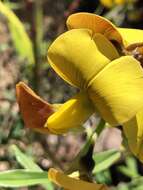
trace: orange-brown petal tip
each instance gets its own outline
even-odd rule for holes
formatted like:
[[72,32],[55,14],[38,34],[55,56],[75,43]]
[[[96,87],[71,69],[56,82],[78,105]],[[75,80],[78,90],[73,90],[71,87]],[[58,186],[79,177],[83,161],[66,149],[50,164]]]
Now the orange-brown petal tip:
[[17,99],[24,122],[27,128],[33,128],[38,131],[42,132],[46,132],[49,130],[44,128],[44,125],[47,119],[54,111],[52,107],[53,106],[49,104],[38,96],[39,95],[36,95],[34,91],[27,86],[24,82],[19,82],[16,86],[16,91]]

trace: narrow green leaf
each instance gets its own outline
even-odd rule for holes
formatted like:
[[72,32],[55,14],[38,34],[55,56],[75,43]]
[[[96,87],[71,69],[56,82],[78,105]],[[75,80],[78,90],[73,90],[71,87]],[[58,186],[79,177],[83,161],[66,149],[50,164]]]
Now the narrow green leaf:
[[109,170],[104,170],[104,171],[96,173],[95,175],[95,179],[97,183],[106,184],[111,184],[112,182],[112,180],[111,175]]
[[134,178],[140,175],[136,173],[135,173],[128,168],[129,167],[123,166],[119,166],[118,168],[118,172],[119,171],[126,176],[131,177],[129,178]]
[[137,177],[138,173],[138,169],[136,168],[138,168],[136,159],[133,157],[130,156],[126,158],[126,163],[130,171],[131,170]]
[[42,171],[42,169],[36,164],[34,162],[31,157],[28,156],[21,151],[16,145],[12,145],[10,148],[15,155],[15,156],[17,160],[21,165],[22,166],[26,169],[29,169],[35,171]]
[[102,152],[93,154],[93,159],[95,162],[95,166],[93,170],[93,174],[95,174],[104,170],[108,168],[120,158],[121,154],[118,150],[117,150],[111,149],[113,150],[109,150]]
[[122,165],[124,166],[119,166],[118,169],[120,172],[127,176],[131,178],[138,177],[139,175],[137,167],[137,163],[134,157],[127,157],[126,160],[126,166]]
[[[42,169],[32,160],[32,158],[23,153],[16,145],[12,145],[10,148],[14,154],[17,160],[21,165],[22,166],[26,169],[33,171],[37,171],[39,172],[41,171],[42,173]],[[46,184],[42,184],[43,187],[48,190],[53,190],[53,188],[52,183],[48,180],[48,176],[47,175],[47,180]]]
[[[2,172],[0,174],[0,186],[5,187],[17,187],[30,186],[34,185],[43,184],[49,183],[48,176],[47,172],[42,172],[34,171],[36,172],[25,170],[12,170],[8,171]],[[48,189],[50,190],[50,188]]]
[[10,8],[0,1],[0,13],[6,17],[7,18],[8,24],[13,41],[14,45],[16,49],[16,50],[22,58],[26,58],[29,62],[33,64],[34,62],[34,55],[33,50],[32,43],[25,30],[24,26],[17,16],[14,13]]

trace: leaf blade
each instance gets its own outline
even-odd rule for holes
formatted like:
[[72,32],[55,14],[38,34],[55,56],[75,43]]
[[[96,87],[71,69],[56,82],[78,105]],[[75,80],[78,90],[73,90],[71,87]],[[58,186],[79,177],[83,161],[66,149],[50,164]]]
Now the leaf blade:
[[[34,185],[43,184],[49,183],[48,176],[47,172],[33,171],[35,172],[28,170],[8,170],[10,171],[5,171],[0,173],[0,186],[7,187],[17,187],[30,186]],[[50,190],[50,188],[48,189]]]
[[118,150],[112,149],[113,150],[108,150],[103,152],[97,153],[93,155],[93,159],[95,162],[96,163],[94,169],[93,168],[93,173],[95,174],[104,170],[108,168],[109,167],[120,158],[121,154]]
[[12,145],[10,148],[14,153],[15,156],[17,161],[21,164],[21,167],[22,165],[25,169],[29,169],[35,171],[42,171],[42,169],[36,164],[34,162],[32,159],[32,158],[29,157],[22,152],[16,145]]
[[[29,157],[20,150],[16,145],[12,145],[10,148],[13,152],[16,158],[16,159],[21,165],[22,166],[26,169],[34,171],[42,172],[42,169],[35,163],[34,162],[32,159],[32,158]],[[46,184],[42,184],[43,187],[48,190],[53,190],[53,186],[51,182],[47,179],[47,180]],[[48,179],[48,176],[47,177]]]

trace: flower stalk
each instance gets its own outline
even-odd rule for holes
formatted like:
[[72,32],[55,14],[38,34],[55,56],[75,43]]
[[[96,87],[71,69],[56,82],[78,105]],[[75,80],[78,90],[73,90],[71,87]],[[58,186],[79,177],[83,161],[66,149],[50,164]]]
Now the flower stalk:
[[40,67],[42,59],[41,52],[42,51],[41,46],[43,42],[43,2],[42,0],[38,1],[40,0],[36,0],[34,1],[34,5],[33,9],[34,7],[33,18],[33,24],[34,32],[33,30],[34,35],[33,39],[34,49],[35,62],[34,71],[34,80],[33,78],[34,84],[34,88],[36,92],[39,92],[40,82],[40,75],[41,65]]

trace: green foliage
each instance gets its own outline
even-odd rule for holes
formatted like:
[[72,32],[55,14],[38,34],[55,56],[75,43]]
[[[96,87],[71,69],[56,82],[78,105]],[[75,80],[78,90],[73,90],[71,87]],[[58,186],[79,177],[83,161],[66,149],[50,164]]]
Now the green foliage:
[[42,169],[33,161],[31,157],[29,157],[20,150],[16,145],[12,145],[10,148],[11,152],[12,151],[16,158],[17,162],[21,164],[25,169],[21,170],[13,170],[5,172],[1,172],[0,175],[0,186],[7,187],[15,187],[30,186],[40,184],[42,184],[43,187],[48,190],[53,190],[53,186],[51,182],[48,180],[48,176],[47,172],[42,171]]
[[136,178],[129,183],[128,186],[129,190],[131,189],[136,190],[142,190],[143,188],[143,177],[140,177]]
[[116,188],[111,188],[111,190],[142,190],[143,188],[143,177],[136,177],[138,178],[134,178],[131,182],[127,183],[123,183],[123,182],[119,184]]
[[112,150],[108,150],[103,152],[93,154],[93,159],[95,162],[95,166],[93,170],[93,174],[95,174],[104,170],[105,170],[115,163],[116,161],[120,159],[121,155],[121,154],[118,150],[110,149]]
[[14,45],[16,49],[16,50],[22,58],[26,58],[31,64],[34,63],[34,55],[33,50],[32,43],[26,32],[23,24],[10,8],[0,1],[0,13],[5,16],[8,21],[8,24],[9,28],[13,41]]
[[34,171],[42,171],[42,170],[38,165],[34,163],[33,159],[30,157],[29,157],[22,152],[16,145],[12,145],[11,148],[11,149],[15,156],[17,161],[18,161],[18,163],[26,169]]
[[112,180],[111,178],[110,171],[109,170],[105,170],[101,172],[98,172],[95,176],[96,181],[99,183],[111,184]]
[[[49,183],[48,179],[47,172],[36,171],[30,170],[9,170],[11,171],[1,172],[0,175],[0,186],[7,187],[15,187],[30,186],[40,184],[44,184]],[[52,189],[49,185],[49,190],[53,190]]]
[[137,163],[135,159],[136,158],[129,156],[131,157],[127,157],[126,160],[126,166],[119,166],[118,169],[120,172],[129,177],[132,178],[139,176],[137,168]]

